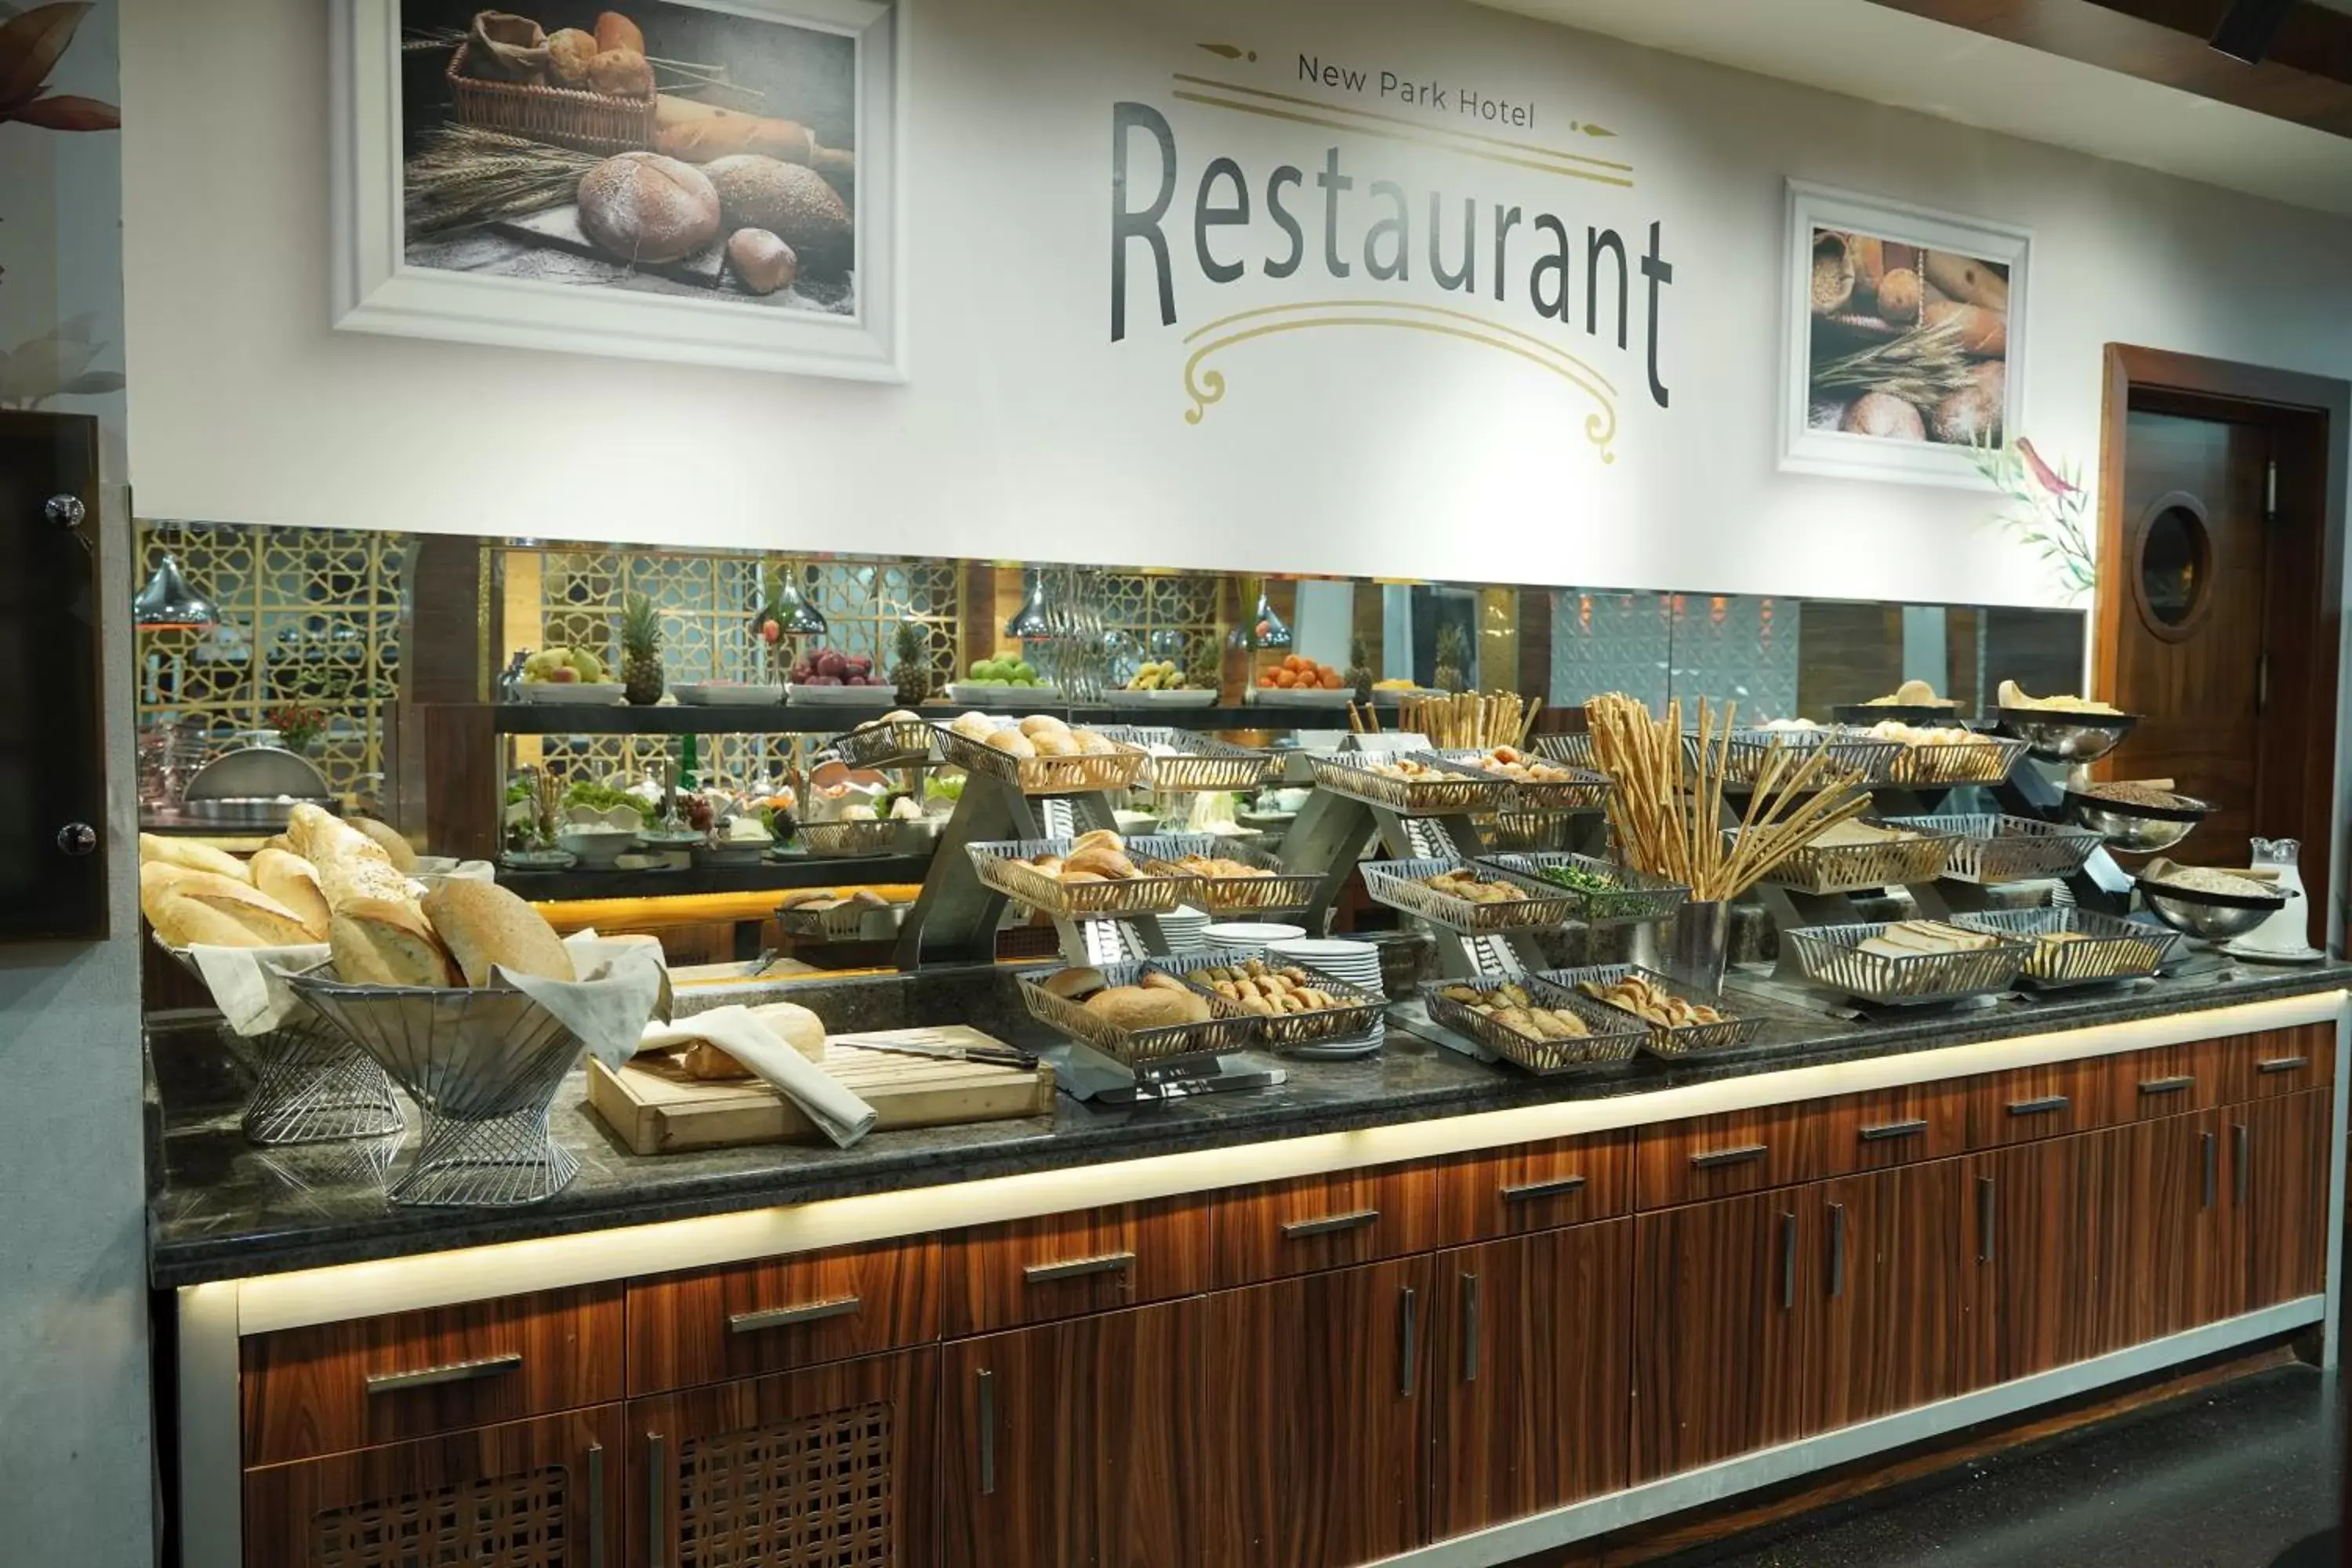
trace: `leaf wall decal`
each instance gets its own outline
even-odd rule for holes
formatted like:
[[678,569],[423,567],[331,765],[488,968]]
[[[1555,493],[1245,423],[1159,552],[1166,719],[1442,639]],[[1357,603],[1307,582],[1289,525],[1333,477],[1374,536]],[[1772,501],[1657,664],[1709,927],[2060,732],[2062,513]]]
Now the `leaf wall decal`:
[[37,100],[11,112],[0,111],[0,119],[61,132],[88,132],[117,130],[121,123],[119,110],[113,106],[90,98],[70,95],[52,95]]
[[40,92],[48,74],[71,41],[83,17],[92,7],[91,0],[62,0],[19,14],[0,26],[0,109],[12,110],[31,100]]

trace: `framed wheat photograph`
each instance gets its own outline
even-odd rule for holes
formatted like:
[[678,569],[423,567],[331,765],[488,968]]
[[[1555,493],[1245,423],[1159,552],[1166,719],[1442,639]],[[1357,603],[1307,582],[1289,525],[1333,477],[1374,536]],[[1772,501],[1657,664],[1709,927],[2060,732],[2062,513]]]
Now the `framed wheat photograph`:
[[1970,450],[2002,444],[2021,424],[2030,235],[2023,229],[1791,180],[1789,185],[1780,467],[1785,470],[1981,488],[1986,484]]
[[485,10],[477,0],[334,0],[334,316],[341,330],[877,380],[904,379],[896,160],[902,88],[896,5],[876,0],[509,0],[512,9]]

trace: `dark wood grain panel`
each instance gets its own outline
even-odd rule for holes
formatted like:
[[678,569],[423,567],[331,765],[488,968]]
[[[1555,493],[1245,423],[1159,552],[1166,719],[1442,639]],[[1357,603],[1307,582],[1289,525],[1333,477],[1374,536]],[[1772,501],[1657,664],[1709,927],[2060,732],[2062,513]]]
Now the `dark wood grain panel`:
[[1968,1095],[1960,1083],[1948,1080],[1908,1085],[1810,1102],[1809,1114],[1828,1121],[1827,1135],[1819,1141],[1829,1174],[1880,1170],[1958,1155],[1966,1150]]
[[1552,1140],[1462,1155],[1439,1163],[1437,1238],[1448,1246],[1591,1222],[1630,1213],[1632,1205],[1633,1131],[1627,1130]]
[[643,1394],[867,1355],[938,1339],[940,1332],[939,1247],[931,1238],[919,1237],[819,1251],[630,1281],[627,1296],[628,1385],[631,1394]]
[[1219,1560],[1203,1547],[1203,1533],[1225,1504],[1200,1472],[1201,1438],[1214,1423],[1206,1404],[1213,1346],[1221,1384],[1234,1377],[1230,1355],[1207,1331],[1208,1299],[1197,1298],[950,1343],[943,1351],[944,1416],[938,1467],[943,1544],[938,1561],[950,1568],[1185,1568]]
[[1633,1370],[1635,1388],[1629,1479],[1638,1484],[1805,1435],[1810,1382],[1820,1370],[1811,1363],[1819,1296],[1805,1285],[1807,1259],[1819,1257],[1820,1211],[1802,1188],[1691,1205],[1637,1216]]
[[1819,1209],[1820,1253],[1807,1260],[1804,1285],[1822,1300],[1812,1359],[1820,1373],[1808,1383],[1807,1430],[1824,1430],[1929,1404],[1955,1393],[1961,1374],[1960,1261],[1968,1224],[1963,1162],[1948,1159],[1876,1173],[1845,1177],[1802,1190],[1806,1201]]
[[2219,1038],[2114,1055],[2104,1058],[2107,1068],[2106,1102],[2117,1122],[2201,1112],[2222,1102],[2231,1077],[2229,1043]]
[[[625,1552],[610,1559],[632,1568],[670,1568],[680,1563],[758,1563],[782,1568],[827,1568],[843,1562],[915,1566],[932,1562],[940,1352],[934,1346],[630,1401],[626,1426],[629,1525]],[[830,1533],[820,1537],[807,1526],[819,1514]]]
[[1756,1192],[1818,1178],[1832,1167],[1829,1142],[1832,1130],[1828,1119],[1811,1115],[1803,1104],[1760,1107],[1643,1126],[1637,1131],[1635,1146],[1635,1201],[1638,1208],[1648,1209]]
[[1408,1550],[1425,1540],[1432,1426],[1424,1410],[1437,1373],[1433,1261],[1424,1258],[1396,1260],[1219,1293],[1208,1297],[1210,1343],[1217,1348],[1216,1388],[1204,1434],[1209,1527],[1202,1563],[1247,1563],[1255,1568],[1346,1568]]
[[1969,1156],[1962,1163],[1969,1243],[1963,1259],[1962,1389],[1972,1389],[2006,1382],[2084,1358],[2089,1301],[2097,1277],[2089,1260],[2095,1244],[2087,1195],[2091,1176],[2085,1139],[2063,1137]]
[[2333,1084],[2336,1075],[2336,1037],[2335,1025],[2322,1023],[2231,1037],[2224,1041],[2224,1102],[2233,1104],[2288,1095]]
[[2332,1092],[2310,1090],[2240,1108],[2231,1120],[2230,1186],[2245,1261],[2243,1310],[2252,1310],[2317,1293],[2325,1288],[2327,1198],[2332,1152]]
[[1968,1142],[1970,1149],[1985,1149],[2096,1129],[2114,1121],[2112,1072],[2103,1058],[2084,1058],[1979,1075],[1966,1080]]
[[1214,1284],[1224,1288],[1431,1250],[1437,1241],[1442,1180],[1433,1161],[1363,1168],[1228,1190],[1216,1195],[1213,1218]]
[[[243,1481],[246,1568],[313,1568],[322,1561],[348,1563],[401,1561],[465,1563],[471,1568],[591,1568],[592,1563],[619,1563],[624,1537],[624,1427],[622,1405],[610,1404],[569,1413],[250,1470]],[[400,1539],[407,1530],[415,1558],[370,1554]]]
[[1436,1373],[1445,1393],[1433,1406],[1436,1426],[1432,1536],[1442,1539],[1540,1512],[1625,1486],[1632,1401],[1633,1221],[1620,1219],[1572,1229],[1555,1230],[1440,1253],[1434,1259],[1438,1334]]
[[1206,1198],[1191,1197],[1109,1206],[1014,1221],[954,1233],[942,1245],[940,1277],[943,1282],[942,1332],[953,1337],[1200,1293],[1210,1287],[1213,1205]]
[[[304,1458],[619,1399],[623,1392],[623,1286],[613,1282],[249,1336],[241,1342],[243,1426],[247,1461],[251,1465]],[[369,1380],[483,1364],[476,1376],[449,1373],[449,1380],[369,1393]]]

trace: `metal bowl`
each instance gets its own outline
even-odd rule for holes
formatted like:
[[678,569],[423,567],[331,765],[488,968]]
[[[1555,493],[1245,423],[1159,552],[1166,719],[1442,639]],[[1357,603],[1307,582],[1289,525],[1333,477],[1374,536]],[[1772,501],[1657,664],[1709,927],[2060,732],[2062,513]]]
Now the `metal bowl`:
[[2227,942],[2250,932],[2272,914],[2285,906],[2284,894],[2265,898],[2194,892],[2141,880],[2138,887],[2149,909],[2164,923],[2189,936],[2210,942]]
[[2069,820],[2076,826],[2100,833],[2112,849],[2135,854],[2154,854],[2176,846],[2216,808],[2210,804],[2184,796],[2190,804],[2179,807],[2153,806],[2102,798],[2070,790],[2064,795]]
[[1919,726],[1948,727],[1974,727],[1956,702],[1937,705],[1852,703],[1833,705],[1832,717],[1836,722],[1866,730],[1880,722],[1894,721]]
[[2137,716],[2004,708],[1999,710],[2000,729],[2008,735],[2026,741],[2032,755],[2045,761],[2063,763],[2089,763],[2106,755],[2134,729]]

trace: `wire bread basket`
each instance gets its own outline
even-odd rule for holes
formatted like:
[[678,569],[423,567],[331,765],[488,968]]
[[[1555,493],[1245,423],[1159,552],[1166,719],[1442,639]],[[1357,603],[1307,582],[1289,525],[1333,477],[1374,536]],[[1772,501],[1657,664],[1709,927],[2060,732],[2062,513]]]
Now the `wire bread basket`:
[[2007,778],[2028,747],[2022,740],[1981,736],[1976,741],[1904,745],[1887,765],[1886,782],[1927,787],[2000,784]]
[[[1433,1020],[1475,1039],[1497,1056],[1531,1073],[1544,1075],[1628,1061],[1639,1052],[1650,1030],[1644,1023],[1534,976],[1423,981],[1417,989]],[[1453,994],[1466,991],[1486,995],[1513,984],[1522,987],[1539,1006],[1572,1013],[1591,1030],[1583,1037],[1540,1037],[1479,1012]]]
[[1885,933],[1888,922],[1797,928],[1782,932],[1805,979],[1869,1002],[1906,1005],[1949,1001],[2005,991],[2014,984],[2032,950],[2028,942],[2006,936],[1992,947],[1967,952],[1899,956],[1863,952],[1860,943]]
[[[1256,1016],[1186,981],[1187,989],[1202,996],[1213,1014],[1205,1021],[1133,1030],[1122,1029],[1100,1015],[1045,989],[1035,976],[1025,974],[1020,977],[1021,993],[1032,1017],[1132,1071],[1168,1067],[1246,1049],[1257,1037]],[[1134,985],[1152,973],[1171,973],[1169,964],[1156,960],[1140,960],[1098,966],[1108,986]]]
[[[1574,922],[1577,904],[1567,891],[1496,867],[1448,858],[1433,858],[1414,860],[1369,861],[1359,867],[1369,893],[1377,901],[1457,931],[1480,932],[1557,927]],[[1527,895],[1524,899],[1485,904],[1448,894],[1426,885],[1426,879],[1447,871],[1470,870],[1479,880],[1514,888]]]
[[1546,760],[1587,770],[1599,771],[1591,734],[1587,731],[1566,731],[1536,736],[1532,743],[1536,753]]
[[[2110,983],[2151,975],[2170,961],[2182,938],[2179,932],[2073,907],[1979,912],[1957,916],[1954,922],[1969,929],[2031,942],[2032,948],[2021,972],[2021,978],[2042,989]],[[2078,940],[2042,940],[2061,933],[2073,933]]]
[[[776,917],[780,927],[786,934],[825,942],[849,942],[866,939],[868,926],[877,917],[886,927],[893,921],[890,909],[853,900],[829,907],[797,906],[781,910]],[[877,939],[886,941],[889,931],[885,928]]]
[[1575,842],[1580,821],[1576,814],[1563,811],[1504,811],[1478,824],[1486,843],[1495,850],[1507,852],[1564,852]]
[[[1888,782],[1895,760],[1904,749],[1900,742],[1877,740],[1853,731],[1835,728],[1795,731],[1747,730],[1735,731],[1727,745],[1725,776],[1727,781],[1753,784],[1761,779],[1776,751],[1789,758],[1782,776],[1788,776],[1788,768],[1803,764],[1814,753],[1825,754],[1824,766],[1832,772],[1857,774],[1867,784]],[[1685,749],[1696,749],[1696,735],[1685,735]]]
[[1403,758],[1433,770],[1432,773],[1410,779],[1373,771],[1372,759],[1361,753],[1336,753],[1313,757],[1310,763],[1318,787],[1412,817],[1497,810],[1511,803],[1509,780],[1449,764],[1434,752],[1413,752]]
[[[1268,959],[1262,960],[1272,970],[1297,968],[1307,973],[1314,987],[1343,1000],[1340,1006],[1302,1013],[1273,1015],[1253,1014],[1259,1045],[1276,1047],[1304,1046],[1367,1034],[1381,1019],[1388,1003],[1384,995],[1339,980],[1309,966]],[[1216,1001],[1231,1000],[1218,996],[1202,973],[1217,968],[1237,968],[1260,954],[1253,952],[1223,950],[1154,961],[1159,968],[1173,973]]]
[[[1836,845],[1808,844],[1785,858],[1762,879],[1777,886],[1815,895],[1829,895],[1931,881],[1943,873],[1958,839],[1956,832],[1926,830],[1917,825],[1865,816],[1857,820],[1867,826],[1900,827],[1912,837],[1865,843]],[[1738,829],[1726,829],[1727,849],[1738,842]]]
[[1520,781],[1485,765],[1486,752],[1456,750],[1432,753],[1450,766],[1479,778],[1500,780],[1507,793],[1507,801],[1513,808],[1525,811],[1592,811],[1603,806],[1613,785],[1608,776],[1590,768],[1559,763],[1577,776],[1568,780]]
[[856,858],[889,854],[900,847],[906,824],[888,818],[803,822],[797,824],[797,837],[812,857],[822,858]]
[[1041,856],[1070,857],[1075,840],[1057,838],[971,843],[965,847],[982,883],[1034,910],[1067,918],[1118,918],[1171,912],[1189,895],[1196,880],[1181,876],[1159,875],[1092,882],[1066,882],[1024,862]]
[[947,761],[1003,782],[1026,795],[1047,795],[1097,793],[1127,788],[1134,784],[1150,758],[1143,751],[1123,746],[1115,752],[1050,757],[1019,758],[950,730],[941,731],[940,743]]
[[[249,1142],[262,1145],[289,1145],[383,1136],[404,1131],[404,1123],[391,1080],[380,1064],[299,996],[292,1010],[278,1027],[234,1038],[251,1058],[257,1080],[241,1114],[241,1130]],[[201,983],[205,978],[187,949],[163,949]]]
[[[1734,1016],[1723,996],[1702,992],[1641,965],[1623,963],[1545,972],[1538,977],[1604,1008],[1612,1015],[1632,1019],[1647,1032],[1643,1047],[1650,1054],[1664,1058],[1679,1058],[1733,1048],[1750,1042],[1766,1022],[1761,1016]],[[1578,987],[1586,981],[1604,987],[1630,978],[1640,978],[1657,990],[1690,1004],[1710,1007],[1727,1016],[1719,1022],[1673,1026],[1644,1018],[1630,1010],[1586,995]]]
[[1112,742],[1149,752],[1154,745],[1172,748],[1172,754],[1150,754],[1140,777],[1160,794],[1255,791],[1278,767],[1273,753],[1237,745],[1192,731],[1169,727],[1110,726],[1098,731]]
[[[1668,919],[1688,897],[1689,889],[1668,879],[1578,853],[1492,854],[1476,858],[1475,865],[1498,868],[1569,898],[1574,918],[1594,927]],[[1547,869],[1572,868],[1608,879],[1615,885],[1608,889],[1572,889],[1550,881],[1541,874]]]
[[931,721],[918,720],[877,721],[840,735],[834,743],[843,761],[853,767],[875,769],[920,765],[935,761],[939,756],[940,728]]
[[[1288,911],[1306,908],[1313,902],[1320,885],[1320,874],[1287,871],[1276,858],[1262,850],[1213,835],[1143,836],[1128,841],[1128,854],[1149,876],[1187,879],[1181,901],[1212,914]],[[1187,853],[1234,861],[1256,868],[1258,875],[1212,875],[1187,868],[1178,863]]]
[[1943,875],[1955,880],[1982,884],[2032,879],[2063,877],[2079,869],[2104,838],[2095,831],[2015,816],[1980,814],[1960,816],[1888,818],[1889,825],[1916,831],[1956,836]]

